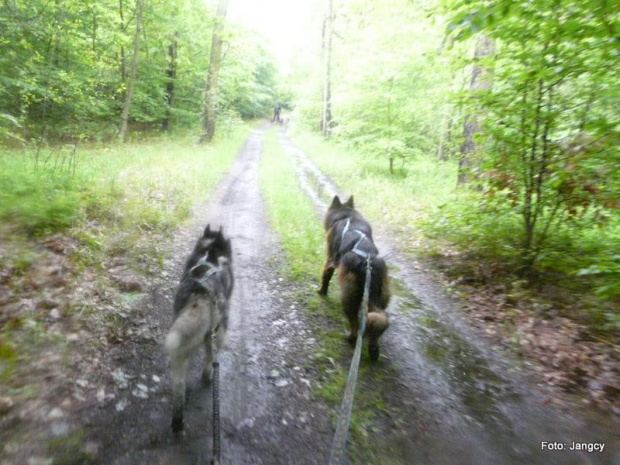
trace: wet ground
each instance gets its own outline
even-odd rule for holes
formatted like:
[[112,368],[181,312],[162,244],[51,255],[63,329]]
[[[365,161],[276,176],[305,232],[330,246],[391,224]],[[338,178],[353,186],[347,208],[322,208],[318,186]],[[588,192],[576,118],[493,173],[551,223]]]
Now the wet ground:
[[[221,371],[222,464],[326,464],[333,432],[332,411],[311,394],[318,384],[310,360],[315,351],[315,341],[304,312],[293,298],[295,289],[277,274],[281,264],[277,238],[270,230],[259,187],[258,168],[266,126],[250,134],[230,173],[221,181],[210,201],[196,208],[193,221],[177,232],[165,268],[169,278],[138,306],[137,313],[146,318],[154,336],[149,344],[140,339],[117,346],[107,355],[119,367],[105,392],[116,390],[117,395],[82,412],[83,434],[96,458],[91,463],[122,465],[157,464],[207,464],[211,457],[211,391],[200,384],[200,360],[196,360],[189,372],[185,435],[174,437],[170,430],[170,381],[168,365],[161,343],[171,320],[172,297],[186,256],[206,224],[221,225],[233,242],[236,281],[231,308],[231,319],[225,348],[220,355]],[[618,425],[614,418],[581,409],[562,410],[545,403],[546,395],[521,363],[488,345],[484,338],[459,317],[458,304],[447,297],[420,264],[405,257],[385,231],[374,228],[378,247],[388,258],[395,297],[390,307],[391,327],[383,338],[383,356],[376,366],[377,373],[386,373],[381,390],[387,414],[379,417],[366,445],[373,448],[372,460],[355,455],[357,463],[416,464],[620,464]],[[323,202],[338,190],[281,131],[278,137],[284,150],[298,166],[302,190],[313,199],[319,216],[325,207]],[[575,442],[605,443],[604,452],[541,451],[542,441],[564,443],[568,449]]]

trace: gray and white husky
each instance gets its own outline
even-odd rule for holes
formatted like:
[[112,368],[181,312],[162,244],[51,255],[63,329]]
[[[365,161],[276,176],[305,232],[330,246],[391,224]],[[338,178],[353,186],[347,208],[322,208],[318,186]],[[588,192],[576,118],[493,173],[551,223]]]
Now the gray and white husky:
[[174,432],[182,432],[186,390],[186,374],[189,363],[202,344],[206,350],[202,377],[204,384],[210,384],[212,377],[212,363],[213,357],[212,338],[215,333],[217,348],[222,347],[227,325],[229,301],[234,284],[232,270],[232,252],[230,240],[225,239],[221,228],[215,233],[208,224],[188,259],[174,300],[174,320],[166,338],[165,347],[171,359],[173,386],[173,401],[172,428]]

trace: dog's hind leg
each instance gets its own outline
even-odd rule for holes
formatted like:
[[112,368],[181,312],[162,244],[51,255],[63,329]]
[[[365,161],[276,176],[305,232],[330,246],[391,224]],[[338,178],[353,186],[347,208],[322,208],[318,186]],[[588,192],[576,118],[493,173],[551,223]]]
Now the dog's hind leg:
[[183,430],[184,423],[183,421],[185,404],[186,388],[186,374],[189,362],[188,358],[183,359],[173,358],[172,363],[173,391],[173,397],[172,402],[173,406],[172,425],[173,432],[177,433]]
[[333,276],[335,268],[333,257],[335,256],[332,249],[333,245],[333,228],[327,232],[327,238],[326,249],[327,257],[326,262],[323,269],[321,287],[318,292],[320,295],[325,296],[327,295],[330,281]]
[[350,330],[350,334],[346,336],[346,340],[350,343],[355,343],[359,327],[359,317],[358,313],[362,302],[363,289],[359,282],[358,276],[353,272],[347,272],[342,265],[339,271],[339,275],[341,291],[341,296],[342,308],[349,322]]
[[318,292],[319,294],[324,296],[327,295],[330,281],[333,276],[335,269],[333,264],[329,259],[325,264],[322,276],[322,284],[320,289]]

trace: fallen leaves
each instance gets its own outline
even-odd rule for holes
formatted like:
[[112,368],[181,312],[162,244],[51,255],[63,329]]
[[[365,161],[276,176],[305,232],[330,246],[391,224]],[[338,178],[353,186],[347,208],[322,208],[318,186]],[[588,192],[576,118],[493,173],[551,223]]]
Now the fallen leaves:
[[500,287],[472,287],[460,285],[461,295],[466,301],[466,309],[475,324],[498,343],[517,348],[520,355],[537,363],[545,383],[560,390],[583,396],[586,402],[595,404],[603,408],[610,408],[620,415],[620,357],[617,345],[609,341],[595,340],[588,336],[588,328],[565,316],[548,302],[542,303],[536,300],[520,288],[510,293],[506,292]]

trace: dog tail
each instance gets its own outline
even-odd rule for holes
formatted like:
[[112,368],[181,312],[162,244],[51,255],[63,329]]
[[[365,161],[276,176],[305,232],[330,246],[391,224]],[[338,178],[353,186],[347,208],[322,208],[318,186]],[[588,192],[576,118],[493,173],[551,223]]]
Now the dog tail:
[[182,344],[182,336],[173,326],[167,335],[165,343],[165,347],[169,355],[173,356],[180,348]]
[[389,324],[388,316],[385,311],[379,310],[374,311],[370,311],[367,315],[367,319],[366,334],[371,341],[376,341],[383,333],[388,328]]
[[371,268],[372,266],[370,287],[369,304],[370,310],[385,310],[388,305],[390,297],[389,286],[389,282],[386,262],[381,257],[373,257],[371,261]]

